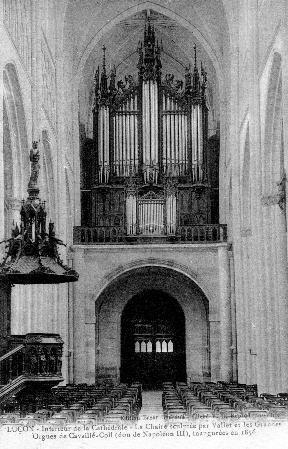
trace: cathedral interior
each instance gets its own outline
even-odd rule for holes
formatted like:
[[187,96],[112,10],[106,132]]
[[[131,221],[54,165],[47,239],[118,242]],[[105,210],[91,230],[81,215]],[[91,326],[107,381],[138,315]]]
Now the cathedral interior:
[[166,381],[176,386],[182,399],[182,385],[198,386],[235,385],[275,398],[282,394],[280,406],[287,411],[288,397],[288,290],[286,192],[288,124],[288,3],[284,0],[147,0],[3,0],[0,25],[1,100],[0,203],[0,404],[9,404],[28,393],[79,385],[94,386],[102,382],[130,386],[138,398],[140,383],[144,390],[160,390]]

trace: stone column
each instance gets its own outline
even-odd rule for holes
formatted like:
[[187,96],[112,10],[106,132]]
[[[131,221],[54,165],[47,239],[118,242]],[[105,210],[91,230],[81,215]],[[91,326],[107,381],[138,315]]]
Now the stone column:
[[236,313],[236,309],[235,286],[235,273],[233,253],[230,249],[229,253],[230,271],[230,287],[231,309],[231,340],[232,346],[231,345],[232,368],[232,377],[233,381],[238,381],[238,375],[237,352],[237,334]]
[[0,215],[0,241],[4,240],[5,234],[5,227],[4,210],[5,206],[4,199],[4,160],[3,137],[3,104],[4,92],[3,73],[5,61],[5,57],[3,49],[3,41],[5,43],[4,35],[3,14],[3,5],[0,9],[0,35],[2,44],[0,51],[0,69],[1,73],[0,80],[0,93],[1,97],[0,108],[0,118],[1,116],[0,125],[0,174],[1,172],[0,181],[0,209],[2,213]]
[[220,365],[219,361],[221,360],[220,353],[220,347],[221,335],[219,335],[221,332],[220,327],[220,323],[217,316],[211,313],[209,317],[210,335],[210,351],[211,373],[211,381],[214,382],[221,380]]
[[220,378],[224,381],[230,381],[232,378],[232,354],[231,350],[232,338],[231,310],[230,297],[230,282],[229,261],[229,257],[227,247],[218,247],[219,280],[220,304]]
[[[20,335],[25,333],[26,329],[25,323],[27,323],[27,309],[25,292],[30,286],[23,287],[23,285],[14,285],[11,290],[11,333]],[[21,200],[15,198],[11,198],[9,206],[10,207],[11,227],[13,222],[20,228],[20,218]],[[11,233],[11,229],[8,229],[9,238]]]
[[285,208],[282,213],[280,209],[276,211],[276,249],[278,262],[277,271],[278,295],[277,299],[278,325],[279,338],[280,342],[279,349],[281,363],[280,374],[280,383],[279,387],[281,391],[287,391],[288,383],[288,348],[287,344],[288,338],[288,305],[287,301],[288,291],[288,280],[287,257],[286,225],[285,218]]
[[[85,282],[89,278],[81,275],[79,281],[73,284],[73,293],[74,297],[73,306],[73,314],[74,318],[73,323],[73,347],[72,360],[69,361],[73,364],[74,383],[82,383],[87,381],[86,377],[87,369],[87,361],[86,357],[87,351],[86,324],[85,326],[85,313],[87,293],[88,286]],[[85,259],[85,250],[81,248],[77,248],[74,253],[74,269],[79,273],[85,273],[87,269]]]
[[[281,363],[282,367],[281,374],[281,391],[287,391],[288,385],[288,349],[287,345],[288,319],[288,308],[287,295],[288,289],[287,260],[288,234],[286,230],[288,219],[287,197],[288,191],[288,184],[287,181],[285,185],[286,189],[285,210],[282,215],[279,209],[278,216],[279,225],[277,234],[279,241],[278,254],[280,267],[278,276],[279,296],[278,300],[279,302],[280,339],[281,345]],[[284,168],[287,177],[288,175],[288,157],[287,153],[288,133],[287,125],[288,117],[288,54],[287,50],[288,40],[288,3],[283,1],[282,30],[283,28],[283,49],[285,49],[281,55],[282,59],[282,91],[283,125],[284,155]],[[285,221],[285,213],[286,215],[286,224]],[[285,238],[285,244],[283,244]]]

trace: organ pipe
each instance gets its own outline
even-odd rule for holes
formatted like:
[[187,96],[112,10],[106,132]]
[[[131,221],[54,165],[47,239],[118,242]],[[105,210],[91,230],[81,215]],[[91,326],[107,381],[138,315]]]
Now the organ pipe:
[[[138,143],[138,118],[135,114],[134,116],[134,121],[135,125],[134,132],[135,145],[134,149],[135,161],[135,169],[138,170],[138,165],[139,161],[138,154],[139,150]],[[136,100],[136,106],[134,107],[137,107],[137,97]]]
[[148,200],[150,199],[139,200],[139,224],[140,232],[146,235],[154,235],[156,234],[161,235],[164,231],[164,201],[163,197],[158,199],[154,199]]
[[98,155],[99,177],[99,183],[107,183],[109,178],[109,118],[109,111],[107,107],[102,107],[99,112],[98,133]]
[[116,112],[115,117],[116,123],[115,127],[116,137],[114,136],[115,147],[114,151],[115,159],[115,171],[118,176],[128,177],[132,169],[132,173],[136,173],[138,166],[138,122],[136,106],[136,97],[127,100],[127,102]]
[[137,204],[136,195],[133,193],[128,193],[126,199],[126,214],[127,234],[130,235],[134,235],[136,234],[137,226]]
[[202,181],[203,175],[203,136],[202,132],[203,128],[202,117],[202,109],[199,104],[198,107],[198,156],[199,176],[199,181]]
[[144,172],[145,182],[157,182],[158,172],[158,96],[158,91],[157,84],[151,81],[143,82],[142,110],[143,114],[142,118],[143,122],[143,152]]
[[192,162],[192,172],[193,180],[196,181],[197,179],[196,173],[197,171],[197,113],[196,108],[193,104],[191,112],[191,121],[192,121],[191,125],[192,135],[192,158],[191,156]]
[[[182,184],[182,176],[190,175],[183,183],[195,182],[203,182],[207,158],[206,151],[207,128],[203,129],[205,123],[205,100],[206,74],[202,71],[200,76],[195,62],[194,71],[188,70],[185,76],[185,85],[180,81],[174,81],[174,75],[167,75],[164,80],[161,75],[160,48],[156,44],[152,28],[144,34],[146,40],[139,50],[138,77],[139,82],[137,85],[130,75],[125,77],[125,82],[115,82],[116,72],[111,73],[109,88],[105,64],[105,51],[103,59],[103,67],[100,83],[98,70],[95,83],[95,93],[96,103],[93,124],[95,124],[94,140],[98,156],[98,180],[100,184],[113,183],[116,175],[115,183],[126,192],[125,204],[127,233],[133,235],[139,231],[147,235],[164,233],[164,221],[169,235],[175,234],[177,222],[177,195],[166,190],[166,178],[174,178],[172,184]],[[163,191],[166,195],[146,198],[144,193],[150,183],[152,193]],[[131,194],[130,186],[135,184],[140,189]],[[159,166],[162,170],[159,177]],[[157,188],[152,184],[160,184]],[[109,130],[109,116],[111,125]]]
[[[120,154],[120,176],[123,172],[123,135],[123,122],[122,124],[123,115],[120,113],[119,117],[118,115],[119,121],[119,136]],[[123,111],[123,107],[122,106],[120,112],[122,112]]]
[[178,124],[179,145],[179,151],[180,155],[179,157],[180,167],[181,173],[183,173],[184,159],[184,145],[182,131],[183,133],[183,114],[180,114]]
[[[167,143],[167,160],[168,170],[168,174],[170,174],[171,170],[171,138],[170,131],[171,119],[171,115],[169,114],[165,117],[167,117],[167,127],[166,131],[167,139],[166,137]],[[168,96],[167,101],[167,110],[169,110],[170,106],[170,100]]]

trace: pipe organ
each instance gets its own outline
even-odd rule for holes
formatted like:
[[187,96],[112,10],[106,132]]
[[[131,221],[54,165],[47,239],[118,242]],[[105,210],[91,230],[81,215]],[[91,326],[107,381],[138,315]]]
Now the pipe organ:
[[105,47],[103,47],[103,62],[101,73],[99,67],[96,71],[94,87],[95,100],[93,110],[93,150],[89,164],[93,167],[89,186],[85,191],[86,198],[85,203],[90,205],[89,226],[122,226],[127,236],[171,236],[176,235],[179,226],[211,223],[211,201],[213,188],[208,175],[214,169],[209,166],[208,143],[208,112],[205,96],[207,77],[202,65],[198,70],[196,49],[194,45],[194,69],[189,66],[184,73],[183,80],[175,80],[172,74],[162,75],[161,55],[162,47],[156,40],[154,29],[148,18],[145,26],[144,39],[138,46],[138,80],[129,75],[123,80],[117,80],[115,67],[107,76],[106,69]]
[[[119,106],[119,110],[116,110],[112,117],[113,131],[111,131],[113,138],[113,151],[114,159],[112,164],[112,172],[119,178],[125,178],[136,175],[138,171],[138,115],[137,96],[134,95],[123,104]],[[99,159],[99,168],[101,171],[101,163]]]

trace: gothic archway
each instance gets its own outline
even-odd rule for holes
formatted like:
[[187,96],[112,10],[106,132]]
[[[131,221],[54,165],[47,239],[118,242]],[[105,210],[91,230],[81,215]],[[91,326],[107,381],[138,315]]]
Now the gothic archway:
[[120,381],[129,383],[136,381],[141,382],[144,388],[160,388],[163,381],[186,381],[185,329],[185,319],[183,311],[178,302],[171,296],[159,290],[145,290],[131,298],[124,308],[121,319],[121,366]]
[[[169,337],[176,336],[180,363],[179,371],[173,376],[174,380],[179,379],[205,380],[210,379],[210,340],[209,307],[208,299],[200,288],[187,276],[171,268],[147,265],[124,272],[110,282],[97,299],[96,304],[96,339],[95,343],[96,355],[96,376],[106,375],[108,373],[127,381],[136,379],[136,372],[132,377],[126,376],[127,364],[123,371],[123,348],[129,338],[134,338],[136,321],[148,324],[152,317],[157,315],[161,316],[159,309],[163,309],[163,320],[170,330],[167,334],[167,341],[165,339],[166,335],[162,334],[162,340],[166,341],[168,350]],[[157,332],[157,325],[161,325],[161,319],[152,322],[151,338],[152,350],[156,352]],[[151,374],[152,367],[150,373],[154,383],[159,385],[164,379],[164,372]],[[128,358],[135,345],[135,340],[128,353]],[[179,326],[174,322],[179,320]],[[213,333],[211,340],[215,338]],[[215,341],[214,345],[219,344]]]

